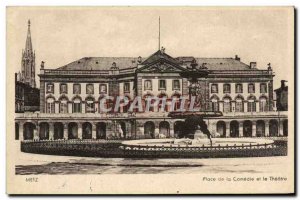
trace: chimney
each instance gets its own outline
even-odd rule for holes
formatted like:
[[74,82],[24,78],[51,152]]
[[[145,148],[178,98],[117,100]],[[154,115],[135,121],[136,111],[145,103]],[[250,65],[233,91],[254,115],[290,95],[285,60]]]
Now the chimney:
[[285,82],[288,82],[285,80],[281,80],[281,88],[282,90],[285,86]]
[[139,64],[142,63],[142,57],[140,55],[138,58],[138,62]]
[[250,62],[250,69],[256,69],[256,67],[257,63],[255,62]]
[[237,56],[239,55],[235,55],[235,60],[240,61],[240,57]]
[[44,63],[46,62],[42,61],[41,62],[41,69],[44,69]]

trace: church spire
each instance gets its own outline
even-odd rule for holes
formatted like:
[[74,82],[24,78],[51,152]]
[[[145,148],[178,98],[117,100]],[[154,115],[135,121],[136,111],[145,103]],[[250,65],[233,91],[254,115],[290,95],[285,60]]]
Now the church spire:
[[25,45],[25,49],[22,53],[21,69],[21,73],[22,81],[26,84],[30,85],[32,87],[36,87],[35,78],[35,54],[33,51],[31,37],[31,33],[30,26],[31,24],[29,19],[28,22],[28,27],[26,41]]
[[31,23],[29,19],[28,21],[28,26],[27,35],[25,48],[25,52],[26,54],[30,53],[28,54],[32,53],[32,47],[31,34],[30,27]]

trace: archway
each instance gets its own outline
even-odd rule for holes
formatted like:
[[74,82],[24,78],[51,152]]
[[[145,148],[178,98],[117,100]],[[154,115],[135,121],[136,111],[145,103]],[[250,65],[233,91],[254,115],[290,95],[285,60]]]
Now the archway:
[[64,135],[64,127],[62,123],[58,122],[57,122],[55,123],[54,124],[54,140],[61,139],[63,139]]
[[15,123],[15,140],[19,140],[19,124],[17,123]]
[[230,137],[239,137],[239,123],[236,121],[231,121],[230,124]]
[[182,121],[176,121],[174,124],[174,132],[175,136],[179,137],[180,138],[184,137],[185,133],[184,132],[184,127],[185,123]]
[[246,120],[245,122],[244,120],[243,127],[243,136],[246,137],[252,137],[252,122],[250,120]]
[[163,121],[159,123],[159,133],[165,135],[166,137],[170,137],[170,125],[167,121]]
[[144,133],[145,137],[147,135],[151,137],[151,138],[155,138],[155,124],[153,122],[149,121],[147,121],[144,125]]
[[36,129],[36,127],[33,123],[27,122],[24,124],[24,130],[23,134],[24,140],[33,140],[34,133],[34,129]]
[[96,139],[106,139],[106,124],[104,122],[100,122],[96,124]]
[[265,124],[263,120],[258,120],[256,124],[256,136],[259,137],[264,137],[265,135]]
[[220,134],[220,137],[226,137],[226,125],[224,121],[218,121],[217,124],[217,133]]
[[288,136],[288,120],[284,120],[283,123],[283,136]]
[[278,122],[275,120],[270,120],[269,125],[269,136],[271,137],[278,136]]
[[68,124],[68,138],[71,139],[78,139],[78,127],[77,123],[73,122],[72,122]]
[[45,122],[41,122],[43,123],[40,123],[39,128],[39,136],[40,140],[48,140],[49,138],[49,124]]
[[92,139],[92,124],[88,122],[86,122],[82,124],[82,132],[83,130],[82,134],[83,132],[82,136],[82,139]]

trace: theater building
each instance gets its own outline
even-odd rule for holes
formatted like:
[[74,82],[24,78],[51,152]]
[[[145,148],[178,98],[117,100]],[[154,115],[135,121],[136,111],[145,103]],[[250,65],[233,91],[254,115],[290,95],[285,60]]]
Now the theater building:
[[[20,140],[97,139],[130,138],[130,139],[157,138],[162,135],[168,138],[176,137],[184,129],[182,119],[171,118],[168,114],[171,109],[171,102],[173,98],[185,97],[189,99],[191,81],[187,78],[182,76],[182,72],[193,73],[192,68],[205,71],[207,76],[198,78],[202,106],[201,111],[221,112],[222,116],[206,117],[205,120],[213,137],[268,137],[287,136],[287,112],[278,112],[274,110],[273,85],[274,73],[270,64],[263,69],[258,69],[255,61],[248,64],[243,63],[239,57],[225,58],[171,57],[163,48],[146,58],[138,57],[85,57],[55,69],[48,69],[42,63],[39,76],[40,86],[40,112],[16,114],[16,133],[20,133]],[[124,96],[129,100],[129,104],[111,112],[103,112],[100,106],[101,99],[107,96]],[[166,98],[168,103],[164,105],[160,104],[148,111],[129,111],[130,105],[137,96],[142,98],[142,106],[145,107],[149,97]],[[116,103],[112,100],[106,102],[106,108],[112,107]],[[180,102],[175,104],[176,111]]]

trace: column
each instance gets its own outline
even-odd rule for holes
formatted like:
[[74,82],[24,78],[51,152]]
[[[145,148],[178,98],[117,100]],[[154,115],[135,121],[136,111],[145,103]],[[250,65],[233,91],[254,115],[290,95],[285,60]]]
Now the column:
[[55,108],[54,113],[59,113],[59,102],[55,102]]
[[24,128],[23,130],[24,123],[20,122],[19,125],[19,140],[22,141],[24,140]]
[[222,112],[223,112],[223,102],[221,101],[219,101],[219,111]]
[[269,121],[265,121],[265,136],[268,137],[269,135]]
[[243,122],[241,122],[243,121],[239,122],[239,137],[243,137]]
[[64,131],[64,139],[67,140],[68,140],[68,125],[66,122],[64,125],[63,123]]
[[170,126],[170,138],[174,138],[174,123],[171,121],[169,122]]
[[54,140],[54,124],[53,123],[49,123],[49,140]]
[[86,113],[85,108],[86,108],[85,103],[86,102],[82,102],[81,107],[82,105],[82,112],[80,113]]
[[68,113],[72,113],[72,102],[68,102]]
[[35,140],[39,140],[39,124],[38,123],[34,124],[36,125],[36,128],[34,130],[34,135],[33,139]]
[[278,124],[279,128],[279,136],[283,136],[283,120],[280,120]]
[[82,127],[82,123],[78,123],[78,139],[82,139],[83,131]]
[[252,137],[256,137],[256,121],[252,121]]
[[92,139],[96,139],[96,123],[92,123]]
[[248,112],[248,104],[247,103],[249,102],[245,101],[244,102],[244,112]]
[[227,138],[230,137],[230,122],[225,122],[226,128],[226,132],[225,133]]
[[259,112],[259,101],[256,101],[256,112]]

